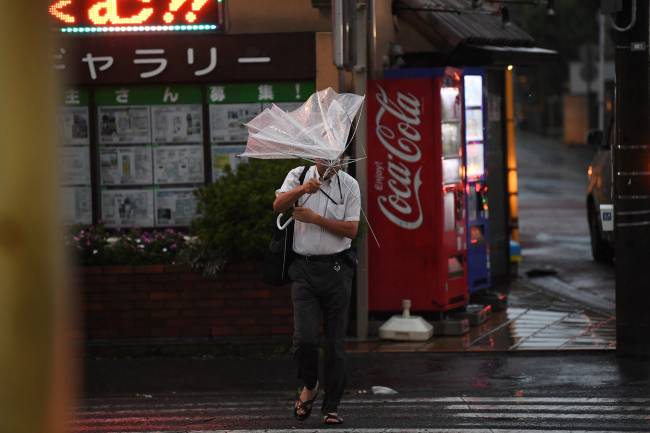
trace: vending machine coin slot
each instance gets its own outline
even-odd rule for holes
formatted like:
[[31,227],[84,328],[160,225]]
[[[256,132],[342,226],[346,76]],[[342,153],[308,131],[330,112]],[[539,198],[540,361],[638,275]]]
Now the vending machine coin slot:
[[454,230],[456,223],[455,195],[453,191],[447,191],[444,195],[444,231],[447,232]]
[[458,221],[462,221],[464,218],[464,210],[463,195],[462,190],[456,190],[455,192],[454,190],[455,196],[455,205],[456,213],[455,213],[457,222]]
[[464,276],[463,259],[462,254],[457,256],[453,256],[448,259],[448,274],[449,278],[456,278]]
[[470,246],[475,247],[485,243],[484,228],[482,225],[473,225],[470,229]]

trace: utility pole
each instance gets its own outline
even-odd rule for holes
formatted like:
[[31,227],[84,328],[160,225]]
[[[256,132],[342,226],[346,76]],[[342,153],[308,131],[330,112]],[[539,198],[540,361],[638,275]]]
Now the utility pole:
[[[505,90],[504,94],[505,120],[507,167],[508,214],[509,240],[519,244],[520,240],[519,225],[518,178],[516,148],[516,137],[514,87],[513,66],[508,66],[504,72],[504,82]],[[515,255],[509,254],[510,262],[509,268],[511,276],[517,276],[519,266],[518,264],[521,260],[521,254]]]
[[[647,274],[650,263],[650,165],[650,89],[648,44],[649,22],[649,2],[645,0],[624,0],[623,10],[618,12],[613,26],[616,30],[616,141],[612,150],[613,160],[613,194],[615,214],[616,303],[617,323],[617,353],[626,356],[650,356],[650,282]],[[603,2],[603,6],[617,5],[616,2]]]
[[[355,94],[366,95],[367,79],[380,78],[388,55],[389,42],[394,38],[392,0],[332,0],[332,8],[333,26],[332,30],[334,47],[333,52],[334,62],[339,69],[351,72]],[[357,241],[358,257],[356,295],[356,335],[360,340],[368,337],[368,232],[360,231]],[[355,158],[366,157],[367,128],[364,108],[355,134]],[[368,169],[365,158],[356,163],[356,176],[362,195],[362,209],[367,209],[367,173]]]
[[606,17],[602,14],[598,14],[599,39],[598,52],[599,59],[598,60],[599,67],[598,68],[598,87],[597,91],[598,95],[598,129],[605,132],[605,42],[606,38],[605,34],[606,30]]
[[[354,90],[357,94],[366,95],[367,79],[368,17],[368,6],[366,1],[359,1],[356,6],[355,24],[356,28],[354,44],[356,63],[352,69]],[[356,303],[357,307],[356,336],[361,340],[368,338],[368,233],[364,232],[358,241],[358,253],[359,261],[357,275],[357,284]],[[355,140],[355,156],[359,158],[366,155],[367,131],[366,111],[365,107],[361,112]],[[362,192],[362,208],[367,210],[367,168],[366,159],[357,162],[356,177]]]
[[[369,33],[369,6],[367,0],[331,0],[332,14],[333,58],[334,63],[339,70],[344,83],[345,73],[351,73],[354,92],[365,96],[367,85]],[[357,338],[362,340],[368,337],[368,237],[366,231],[360,231],[357,238],[357,246],[358,262],[356,276],[356,320],[355,333]],[[366,154],[366,139],[367,135],[365,109],[359,114],[360,118],[356,130],[354,144],[354,158],[364,158]],[[356,164],[355,176],[360,188],[362,210],[367,209],[367,167],[365,159],[360,159]]]

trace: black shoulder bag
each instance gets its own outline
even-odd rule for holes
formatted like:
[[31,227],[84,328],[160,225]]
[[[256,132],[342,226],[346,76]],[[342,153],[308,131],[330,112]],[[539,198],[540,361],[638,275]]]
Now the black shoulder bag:
[[[277,286],[284,285],[289,281],[288,276],[288,270],[294,257],[293,244],[294,223],[292,220],[284,230],[278,228],[275,218],[273,224],[273,232],[271,241],[265,255],[264,260],[262,274],[262,281],[267,284]],[[299,180],[300,185],[303,184],[308,168],[306,165],[302,171]]]

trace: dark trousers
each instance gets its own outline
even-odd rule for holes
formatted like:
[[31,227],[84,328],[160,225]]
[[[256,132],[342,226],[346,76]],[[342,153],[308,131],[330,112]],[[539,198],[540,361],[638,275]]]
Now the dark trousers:
[[319,366],[320,326],[322,317],[325,348],[324,379],[320,383],[325,392],[322,408],[323,413],[336,411],[340,402],[345,385],[345,338],[349,305],[353,275],[353,268],[342,260],[325,262],[306,261],[300,257],[293,261],[288,274],[292,281],[292,297],[294,312],[294,355],[298,368],[298,377],[307,388],[313,389],[318,379]]

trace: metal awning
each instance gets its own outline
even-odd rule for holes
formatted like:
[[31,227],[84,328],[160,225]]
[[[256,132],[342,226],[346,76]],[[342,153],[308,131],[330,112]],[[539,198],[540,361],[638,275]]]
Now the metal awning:
[[518,65],[520,66],[537,64],[545,62],[557,60],[557,51],[536,47],[523,47],[503,46],[481,45],[463,45],[452,54],[449,58],[450,64],[479,65]]
[[504,23],[498,10],[491,8],[472,8],[470,0],[399,0],[395,7],[398,16],[411,25],[435,46],[435,58],[447,64],[471,64],[476,65],[525,64],[537,63],[554,58],[556,51],[535,47],[535,40],[526,32],[512,23]]

